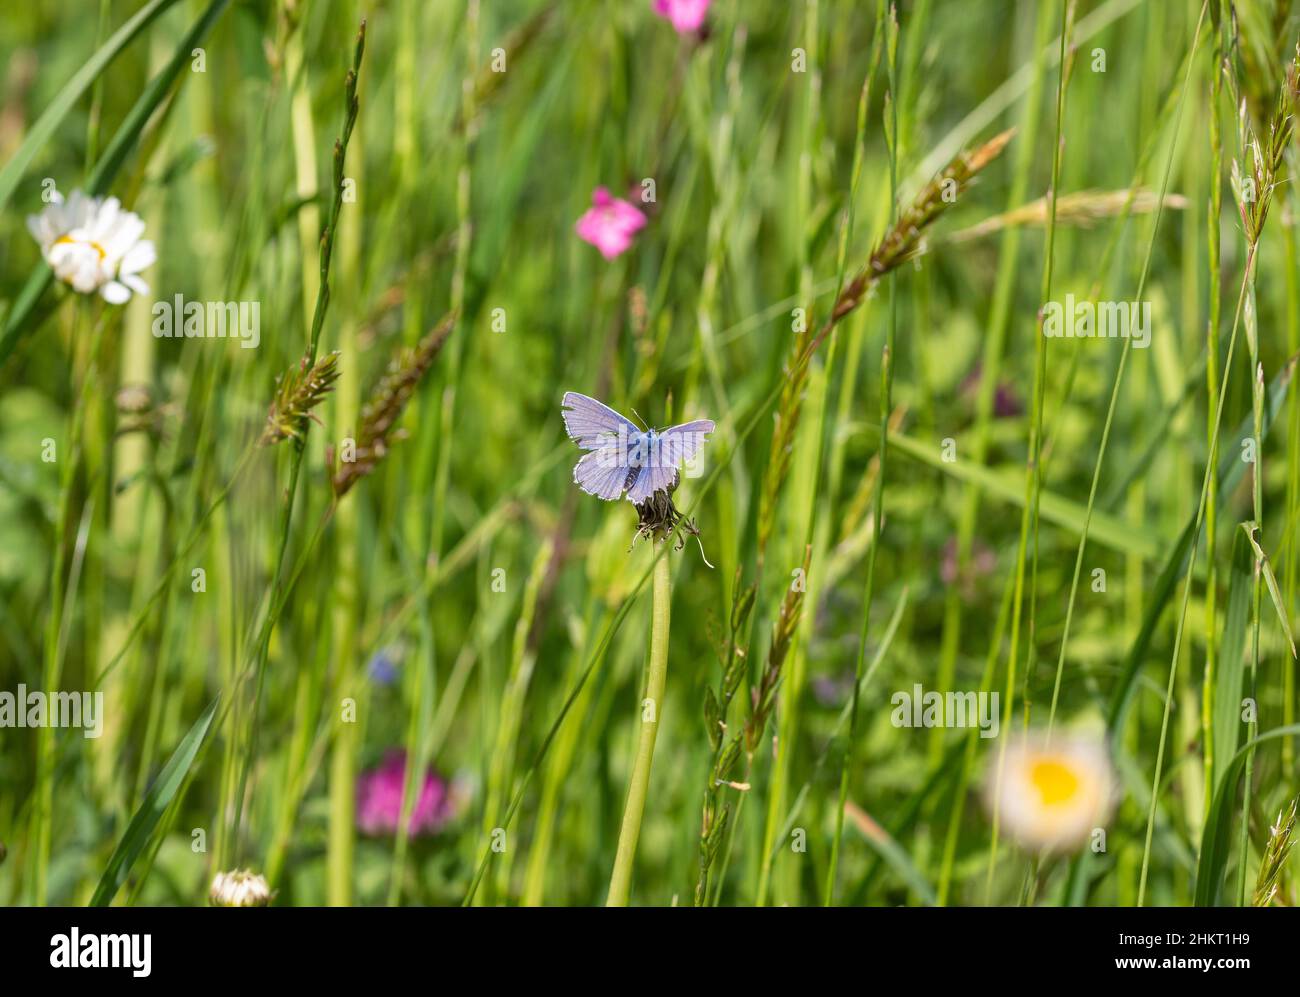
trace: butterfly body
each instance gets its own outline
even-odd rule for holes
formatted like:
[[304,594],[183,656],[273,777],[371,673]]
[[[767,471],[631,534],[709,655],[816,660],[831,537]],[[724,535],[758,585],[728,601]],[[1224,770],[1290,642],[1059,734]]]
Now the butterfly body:
[[626,418],[597,400],[575,392],[564,394],[562,413],[569,436],[586,452],[574,468],[574,481],[585,491],[607,501],[618,500],[625,492],[629,500],[638,505],[646,501],[656,492],[670,490],[677,482],[679,465],[693,461],[715,424],[709,420],[699,420],[661,430],[642,430]]

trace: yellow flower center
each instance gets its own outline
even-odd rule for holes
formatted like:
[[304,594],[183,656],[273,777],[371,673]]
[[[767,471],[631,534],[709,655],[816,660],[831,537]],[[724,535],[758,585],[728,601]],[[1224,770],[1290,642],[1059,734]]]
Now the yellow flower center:
[[1072,769],[1060,761],[1048,759],[1038,761],[1033,764],[1030,774],[1030,779],[1039,793],[1042,803],[1049,806],[1069,801],[1079,789],[1079,779]]
[[56,241],[55,245],[65,244],[86,245],[94,249],[97,253],[101,262],[106,258],[106,251],[99,243],[89,240],[78,240],[66,235],[59,237]]

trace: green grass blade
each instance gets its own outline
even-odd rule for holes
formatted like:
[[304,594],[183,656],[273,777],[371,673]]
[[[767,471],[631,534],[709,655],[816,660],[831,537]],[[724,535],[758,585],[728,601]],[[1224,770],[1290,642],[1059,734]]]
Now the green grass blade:
[[1239,744],[1242,683],[1244,674],[1246,639],[1253,585],[1252,559],[1249,545],[1244,534],[1238,534],[1233,546],[1228,598],[1210,714],[1212,718],[1212,741],[1206,756],[1211,770],[1211,788],[1218,788],[1228,763]]
[[1278,616],[1279,622],[1285,634],[1293,658],[1296,658],[1296,647],[1282,596],[1268,557],[1255,537],[1259,528],[1255,522],[1242,523],[1241,525],[1249,540]]
[[917,894],[926,906],[937,906],[936,894],[927,879],[917,868],[904,848],[880,826],[864,813],[858,813],[852,820],[854,827],[908,887]]
[[[1112,692],[1107,719],[1107,725],[1113,737],[1117,734],[1136,683],[1139,668],[1146,659],[1146,654],[1162,613],[1183,570],[1197,517],[1193,512],[1178,541],[1170,552],[1147,603],[1140,630],[1126,657],[1120,681]],[[1240,459],[1241,440],[1253,435],[1253,416],[1247,415],[1239,425],[1237,431],[1222,448],[1218,469],[1218,499],[1224,503],[1240,481],[1247,464]],[[1268,402],[1264,412],[1264,430],[1261,441],[1266,438],[1286,396],[1294,366],[1292,361],[1280,371],[1269,386]]]
[[149,844],[159,821],[181,786],[210,727],[220,700],[219,695],[209,705],[181,741],[145,796],[108,863],[89,905],[98,907],[109,905],[125,880],[133,864]]
[[155,19],[167,9],[175,4],[177,0],[150,0],[97,50],[66,84],[33,125],[23,143],[0,171],[0,211],[6,207],[24,172],[36,154],[52,136],[60,123],[76,103],[87,91],[113,59]]
[[1300,734],[1300,724],[1275,728],[1249,742],[1238,750],[1224,770],[1222,782],[1216,789],[1205,824],[1198,864],[1194,903],[1198,906],[1217,906],[1226,873],[1230,842],[1231,820],[1239,779],[1251,750],[1265,741],[1285,736]]
[[[1023,486],[1014,479],[1013,475],[966,461],[945,462],[937,446],[930,446],[898,433],[890,433],[890,442],[902,452],[996,497],[1022,507],[1024,503]],[[1089,531],[1090,538],[1119,552],[1135,551],[1146,557],[1157,558],[1166,545],[1146,530],[1094,510]],[[1040,514],[1045,521],[1076,533],[1084,529],[1086,509],[1083,505],[1065,498],[1057,493],[1044,489],[1040,501]]]

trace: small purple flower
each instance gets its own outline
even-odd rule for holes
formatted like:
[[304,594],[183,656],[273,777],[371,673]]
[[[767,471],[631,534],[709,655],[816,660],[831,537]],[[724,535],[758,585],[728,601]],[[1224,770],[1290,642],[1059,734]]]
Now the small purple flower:
[[959,583],[963,596],[968,599],[974,596],[979,580],[991,574],[996,569],[996,555],[989,547],[977,539],[972,541],[972,547],[966,572],[960,572],[957,537],[950,537],[944,547],[940,567],[940,575],[944,583],[949,586]]
[[[995,389],[992,414],[996,418],[1011,418],[1021,415],[1024,410],[1021,401],[1008,382],[999,382]],[[961,392],[973,398],[977,395],[979,386],[983,373],[981,363],[976,363],[974,368],[961,384]]]
[[995,390],[994,407],[994,416],[1000,418],[1009,418],[1021,415],[1023,411],[1023,407],[1019,399],[1009,385],[1005,383],[1000,383]]
[[851,672],[846,676],[842,674],[835,676],[823,674],[814,676],[811,687],[815,698],[819,704],[825,707],[832,707],[844,702],[851,693],[853,686],[853,676]]
[[387,686],[393,684],[398,675],[398,663],[396,651],[391,648],[385,648],[376,652],[371,659],[367,668],[371,680],[381,685]]
[[[357,782],[357,804],[356,819],[359,830],[366,834],[375,835],[395,834],[399,827],[404,782],[406,777],[406,752],[397,748],[388,752],[379,766],[360,775]],[[408,830],[411,837],[436,833],[452,818],[454,809],[448,783],[431,768],[426,774],[411,812]]]

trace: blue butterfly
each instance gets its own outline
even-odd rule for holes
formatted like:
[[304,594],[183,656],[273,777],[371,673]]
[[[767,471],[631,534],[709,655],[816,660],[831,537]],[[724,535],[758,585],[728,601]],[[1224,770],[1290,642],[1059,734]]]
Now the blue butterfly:
[[696,420],[660,431],[639,429],[634,423],[599,401],[575,392],[566,392],[562,401],[562,414],[569,437],[586,451],[574,468],[574,480],[583,491],[605,500],[617,500],[626,491],[628,499],[637,505],[644,503],[656,492],[669,490],[677,483],[679,465],[694,460],[709,434],[716,429],[712,420]]

